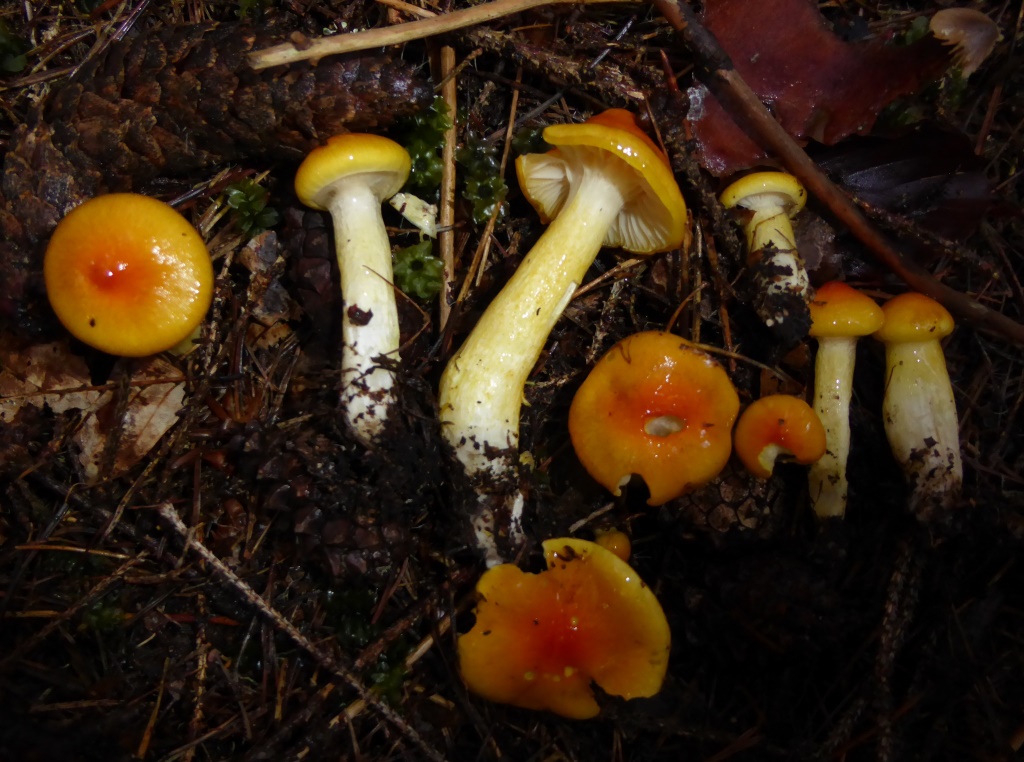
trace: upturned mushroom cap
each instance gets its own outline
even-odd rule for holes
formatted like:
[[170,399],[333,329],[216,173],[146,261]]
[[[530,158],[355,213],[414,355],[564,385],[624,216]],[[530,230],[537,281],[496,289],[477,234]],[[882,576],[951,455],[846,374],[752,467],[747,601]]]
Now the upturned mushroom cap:
[[44,259],[44,277],[50,303],[62,324],[78,339],[106,353],[127,356],[144,356],[170,349],[188,337],[205,317],[212,298],[214,276],[209,254],[200,235],[185,218],[164,202],[137,194],[122,193],[99,196],[78,206],[64,217],[51,237]]
[[812,337],[859,337],[874,333],[880,329],[885,321],[883,310],[871,298],[840,281],[831,281],[818,288],[814,300],[810,303],[811,327],[809,332]]
[[922,294],[914,292],[908,292],[891,299],[882,306],[884,317],[884,325],[873,334],[876,339],[885,343],[919,342],[942,339],[954,330],[954,321],[950,313],[938,302]]
[[617,176],[631,185],[624,208],[612,223],[603,245],[623,248],[632,252],[646,254],[669,250],[683,245],[688,235],[686,206],[666,157],[640,128],[631,112],[621,109],[610,109],[581,124],[551,125],[544,129],[543,138],[557,148],[544,154],[525,154],[516,159],[516,168],[520,187],[545,224],[556,218],[569,196],[572,185],[579,180],[583,162],[601,163],[615,169]]
[[803,400],[795,396],[782,394],[763,397],[755,401],[743,411],[738,420],[733,437],[735,450],[742,463],[755,476],[764,479],[771,477],[777,458],[786,454],[798,463],[805,465],[815,462],[826,452],[826,435],[825,430],[815,411]]
[[307,155],[297,171],[294,183],[296,194],[302,203],[314,209],[328,210],[335,189],[331,186],[341,178],[360,175],[380,200],[389,198],[399,191],[406,181],[411,170],[411,160],[407,151],[396,142],[382,136],[358,133],[348,133],[331,137],[325,144],[314,149]]
[[981,11],[962,7],[939,10],[930,20],[929,28],[933,35],[944,43],[955,47],[955,56],[964,78],[973,73],[992,52],[1001,35],[998,25]]
[[487,699],[529,709],[549,710],[566,717],[586,720],[600,712],[590,685],[596,682],[606,693],[627,699],[653,696],[660,690],[667,668],[671,631],[655,596],[628,564],[598,545],[578,538],[547,539],[543,544],[548,570],[533,575],[508,563],[487,570],[475,588],[480,596],[474,627],[457,641],[461,674],[472,692]]
[[807,192],[797,178],[785,172],[758,172],[743,177],[729,185],[719,198],[725,208],[739,207],[749,209],[758,209],[766,205],[777,205],[786,210],[788,216],[793,217],[806,205]]
[[651,330],[633,335],[616,344],[595,366],[573,398],[569,415],[569,430],[577,456],[592,477],[615,495],[621,494],[621,487],[636,473],[643,478],[650,492],[649,505],[660,505],[715,478],[728,461],[732,448],[731,433],[739,408],[738,396],[725,370],[707,354],[688,346],[679,336]]

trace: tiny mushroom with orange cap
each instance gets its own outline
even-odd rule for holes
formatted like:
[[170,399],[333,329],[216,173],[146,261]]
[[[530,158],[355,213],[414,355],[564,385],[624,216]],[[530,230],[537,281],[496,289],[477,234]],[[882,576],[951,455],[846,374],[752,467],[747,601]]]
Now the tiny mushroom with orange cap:
[[457,647],[461,674],[471,692],[490,700],[529,709],[547,710],[569,718],[587,720],[601,711],[590,688],[593,681],[607,694],[628,699],[653,696],[660,691],[667,668],[671,638],[668,624],[658,600],[629,564],[598,544],[574,538],[549,539],[543,543],[548,570],[535,574],[525,573],[513,564],[502,564],[486,571],[475,587],[480,597],[473,629],[459,637]]
[[353,133],[331,137],[327,143],[312,150],[299,167],[294,181],[297,196],[306,206],[331,212],[343,302],[342,335],[344,346],[342,361],[342,395],[348,427],[363,443],[372,443],[380,434],[394,401],[394,372],[381,366],[381,357],[397,363],[400,337],[393,283],[391,247],[381,212],[381,203],[399,191],[409,176],[411,161],[406,149],[393,141],[377,135]]
[[803,400],[791,395],[777,394],[763,397],[750,404],[739,417],[734,434],[734,447],[737,455],[748,471],[758,478],[767,479],[772,475],[776,461],[781,457],[787,458],[803,465],[812,464],[822,456],[826,449],[826,437],[825,430],[815,411]]
[[214,275],[210,257],[201,236],[184,217],[164,202],[139,194],[119,193],[98,196],[83,203],[64,216],[52,235],[44,259],[44,280],[51,305],[62,324],[78,339],[107,353],[125,356],[145,356],[173,348],[191,335],[205,317],[212,299]]
[[593,478],[616,496],[635,474],[641,476],[648,487],[650,505],[660,505],[715,478],[728,462],[732,449],[732,430],[739,408],[739,398],[725,370],[705,352],[690,347],[682,338],[666,332],[648,331],[629,336],[613,346],[593,368],[575,395],[569,410],[569,431],[577,456]]
[[871,334],[883,325],[884,316],[880,307],[866,295],[838,280],[821,285],[809,308],[812,320],[810,335],[818,339],[818,348],[815,367],[815,408],[826,434],[826,452],[809,470],[809,489],[812,506],[818,518],[841,517],[845,514],[848,490],[846,471],[850,448],[851,435],[849,415],[857,341],[859,337]]
[[806,190],[794,176],[783,172],[757,172],[735,181],[722,192],[719,200],[727,209],[737,208],[745,213],[741,220],[748,243],[748,264],[752,270],[756,294],[754,308],[765,325],[796,341],[803,340],[809,323],[807,303],[811,294],[810,284],[804,263],[797,250],[791,219],[803,209],[807,199]]
[[929,518],[951,506],[960,491],[963,475],[957,412],[951,384],[940,340],[950,334],[955,326],[952,316],[941,304],[922,294],[909,292],[893,298],[882,306],[886,323],[873,334],[886,347],[886,384],[883,405],[884,426],[893,453],[912,487],[911,508],[920,518]]
[[508,538],[513,548],[521,542],[521,515],[523,500],[517,486],[519,419],[526,379],[537,361],[548,336],[602,246],[617,246],[641,255],[679,248],[687,239],[687,217],[685,204],[667,159],[626,110],[611,109],[581,124],[553,125],[544,129],[544,139],[557,148],[549,153],[522,155],[515,162],[522,190],[548,227],[445,368],[439,391],[440,415],[446,436],[480,498],[472,523],[477,544],[493,564],[502,558],[495,537]]

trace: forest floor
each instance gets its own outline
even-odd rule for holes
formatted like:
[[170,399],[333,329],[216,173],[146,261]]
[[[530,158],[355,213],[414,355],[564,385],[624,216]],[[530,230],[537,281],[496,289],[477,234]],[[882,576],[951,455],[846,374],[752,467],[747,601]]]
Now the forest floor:
[[[865,338],[857,350],[847,517],[820,523],[810,509],[805,468],[783,463],[766,482],[750,476],[735,458],[711,484],[653,508],[641,482],[614,499],[588,475],[575,456],[567,427],[569,404],[591,367],[617,341],[640,330],[669,330],[710,349],[730,375],[743,405],[773,391],[809,396],[816,341],[771,332],[752,310],[739,229],[714,199],[728,178],[714,175],[686,120],[686,94],[703,62],[650,5],[626,3],[543,7],[387,49],[453,105],[458,159],[427,147],[429,168],[456,178],[434,254],[450,262],[440,298],[398,281],[402,339],[398,411],[384,438],[368,448],[347,431],[339,409],[341,303],[328,216],[302,207],[292,188],[298,153],[271,145],[275,135],[199,158],[193,144],[188,165],[97,167],[100,188],[137,190],[174,203],[205,237],[217,274],[217,295],[195,352],[141,359],[112,358],[68,338],[34,291],[9,278],[0,288],[5,315],[0,344],[0,760],[450,759],[455,760],[1011,760],[1024,746],[1024,356],[1018,336],[961,319],[944,347],[960,418],[964,487],[948,510],[914,516],[905,480],[888,447],[881,417],[886,361],[882,345]],[[609,106],[630,108],[665,145],[689,207],[693,234],[688,247],[644,258],[605,248],[559,321],[526,387],[520,434],[528,543],[517,563],[540,568],[539,540],[619,528],[632,538],[632,565],[660,600],[673,635],[667,678],[658,696],[630,701],[600,694],[601,716],[584,722],[492,703],[468,693],[458,669],[456,639],[471,628],[481,557],[471,543],[467,503],[437,418],[437,387],[447,361],[543,229],[516,183],[513,163],[547,125],[579,121]],[[974,4],[1002,30],[991,56],[967,80],[944,71],[864,115],[876,141],[851,136],[807,151],[841,185],[855,190],[871,222],[935,279],[1012,321],[1024,321],[1024,224],[1020,212],[1024,147],[1023,5],[986,1]],[[312,0],[7,2],[0,4],[0,140],[8,212],[27,170],[50,183],[68,171],[24,150],[25,127],[50,119],[47,104],[117,51],[181,25],[244,23],[302,35],[391,26],[423,15],[407,3]],[[882,302],[907,288],[813,195],[796,226],[813,285],[841,277]],[[821,4],[826,27],[854,46],[910,44],[942,1],[913,8],[887,1]],[[440,120],[413,121],[391,102],[379,102],[372,120],[400,143],[430,136]],[[876,92],[901,73],[875,64],[835,77]],[[1,258],[38,268],[45,241],[8,239]],[[65,126],[76,146],[125,126],[88,123],[80,110]],[[417,232],[388,207],[385,216],[396,249],[417,243]],[[793,41],[780,27],[758,29],[759,42]],[[423,10],[443,14],[468,5],[426,3]]]

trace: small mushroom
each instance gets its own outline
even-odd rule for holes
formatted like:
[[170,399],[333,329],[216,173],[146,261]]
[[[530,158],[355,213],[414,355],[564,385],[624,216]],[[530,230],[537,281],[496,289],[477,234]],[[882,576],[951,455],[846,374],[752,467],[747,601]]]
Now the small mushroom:
[[811,323],[810,334],[819,341],[815,367],[815,410],[826,432],[826,452],[809,470],[809,491],[813,508],[818,518],[843,517],[846,509],[848,490],[846,471],[850,448],[851,435],[849,411],[858,338],[873,333],[883,326],[884,312],[872,299],[842,282],[834,281],[820,286],[810,306]]
[[777,458],[783,457],[804,465],[815,463],[826,451],[826,436],[824,428],[816,413],[803,399],[790,395],[777,394],[763,397],[755,401],[744,410],[737,422],[733,438],[735,451],[743,464],[754,476],[763,479],[771,478]]
[[517,488],[519,421],[525,383],[551,331],[603,245],[618,247],[645,255],[682,246],[687,237],[687,211],[667,158],[640,129],[631,113],[613,108],[581,124],[547,126],[543,139],[558,148],[547,153],[520,156],[515,165],[522,190],[548,227],[445,368],[439,391],[440,415],[447,439],[481,498],[472,523],[477,543],[492,564],[501,559],[494,533],[510,538],[512,547],[522,540],[520,521],[523,499]]
[[655,507],[714,479],[728,462],[732,449],[732,430],[739,408],[738,394],[723,368],[710,355],[691,347],[678,336],[657,330],[634,334],[614,345],[589,373],[573,399],[569,413],[569,432],[578,458],[594,479],[616,496],[635,473],[644,479],[650,494],[648,503]]
[[653,696],[660,691],[666,672],[670,646],[670,630],[662,608],[651,590],[625,561],[595,543],[573,538],[549,539],[542,544],[548,569],[537,574],[525,573],[513,564],[495,566],[483,574],[476,587],[479,596],[474,627],[457,641],[460,671],[470,691],[489,700],[535,710],[547,710],[569,718],[587,719],[600,713],[590,685],[594,682],[607,694],[628,699]]
[[744,213],[741,219],[748,243],[748,266],[752,269],[755,292],[755,310],[765,325],[798,341],[805,336],[808,323],[808,302],[812,292],[804,263],[797,250],[791,219],[803,209],[807,199],[806,191],[794,176],[781,172],[757,172],[735,181],[722,192],[719,200],[728,209],[738,208]]
[[44,278],[50,304],[62,324],[78,339],[102,351],[121,356],[144,356],[171,349],[190,336],[204,319],[212,299],[214,276],[208,251],[200,235],[185,218],[166,203],[140,194],[118,193],[99,196],[82,203],[63,218],[52,235],[44,257]]
[[381,203],[401,190],[409,174],[412,161],[404,148],[393,141],[377,135],[351,133],[331,137],[327,143],[312,150],[299,167],[294,181],[297,197],[309,207],[331,213],[343,300],[342,331],[344,346],[342,361],[342,396],[348,428],[364,443],[372,443],[380,434],[394,402],[394,372],[381,366],[381,358],[398,362],[400,334],[393,282],[391,247],[382,216]]
[[992,52],[1000,37],[1000,31],[998,25],[981,11],[969,8],[955,7],[941,10],[934,14],[929,22],[929,28],[933,35],[945,44],[954,46],[954,57],[964,78],[973,74]]
[[905,473],[912,490],[910,507],[920,518],[929,518],[952,506],[960,491],[963,477],[957,410],[940,340],[953,332],[953,318],[941,304],[922,294],[910,292],[893,298],[882,306],[886,322],[873,336],[886,344],[886,384],[883,405],[884,425],[893,454]]

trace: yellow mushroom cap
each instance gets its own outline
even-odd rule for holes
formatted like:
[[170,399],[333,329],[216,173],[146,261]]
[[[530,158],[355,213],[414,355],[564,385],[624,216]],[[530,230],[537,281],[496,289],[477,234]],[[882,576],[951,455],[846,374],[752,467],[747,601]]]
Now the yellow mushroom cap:
[[590,685],[593,680],[607,693],[627,699],[653,696],[660,690],[667,668],[671,638],[668,623],[654,594],[627,563],[597,544],[574,538],[547,539],[543,544],[548,570],[533,575],[511,564],[497,565],[483,574],[476,587],[479,597],[474,628],[458,638],[459,669],[470,691],[487,699],[529,709],[548,710],[569,718],[587,719],[600,712]]
[[327,143],[312,150],[297,170],[294,185],[297,196],[303,204],[318,210],[327,210],[334,191],[332,184],[344,177],[361,176],[379,199],[384,200],[398,192],[406,182],[411,168],[411,160],[407,150],[394,141],[376,134],[348,133],[330,137]]
[[620,178],[633,186],[625,205],[609,229],[604,244],[643,254],[665,251],[682,246],[688,237],[686,205],[665,155],[640,128],[631,112],[621,109],[610,109],[581,124],[550,125],[543,132],[544,140],[558,148],[545,154],[524,154],[517,159],[516,166],[520,187],[545,224],[557,216],[567,199],[578,168],[585,162],[614,168]]
[[831,281],[818,288],[814,300],[810,303],[811,327],[809,332],[812,337],[857,337],[871,334],[879,330],[885,321],[883,310],[871,298],[840,281]]
[[44,275],[49,301],[60,321],[74,337],[107,353],[126,356],[143,356],[170,349],[189,336],[205,317],[212,298],[214,276],[210,258],[202,238],[187,220],[165,202],[137,194],[121,193],[94,197],[68,213],[54,231],[45,254]]
[[914,292],[908,292],[891,299],[881,307],[885,317],[884,325],[874,333],[875,339],[887,343],[919,342],[942,339],[954,330],[954,321],[950,313],[938,302],[922,294]]
[[657,330],[633,334],[617,344],[596,364],[575,395],[569,413],[569,431],[578,458],[594,479],[615,495],[621,494],[620,487],[635,473],[643,478],[650,492],[649,505],[660,505],[715,478],[727,463],[732,450],[731,432],[740,406],[737,393],[724,369],[707,354],[688,346],[680,337]]
[[790,217],[795,216],[806,204],[807,194],[805,189],[795,176],[782,172],[757,172],[743,177],[729,185],[720,196],[721,203],[727,208],[741,207],[746,208],[757,208],[767,197],[784,207]]
[[826,432],[817,414],[804,400],[794,396],[779,394],[760,398],[745,409],[737,422],[734,434],[734,449],[746,468],[756,477],[766,479],[771,476],[777,457],[786,454],[800,464],[807,465],[820,459],[826,450]]

